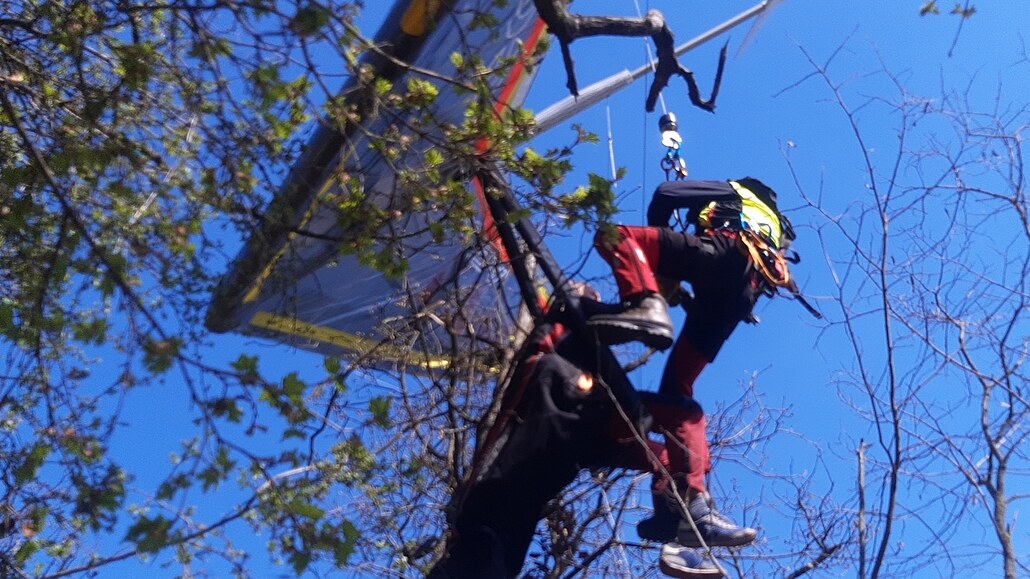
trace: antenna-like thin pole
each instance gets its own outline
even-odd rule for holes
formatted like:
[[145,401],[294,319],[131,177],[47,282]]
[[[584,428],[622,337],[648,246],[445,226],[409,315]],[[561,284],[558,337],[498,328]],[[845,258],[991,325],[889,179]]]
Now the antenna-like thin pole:
[[618,184],[617,168],[614,153],[614,139],[611,118],[611,111],[610,106],[606,105],[607,129],[607,139],[610,168],[610,178],[614,186]]

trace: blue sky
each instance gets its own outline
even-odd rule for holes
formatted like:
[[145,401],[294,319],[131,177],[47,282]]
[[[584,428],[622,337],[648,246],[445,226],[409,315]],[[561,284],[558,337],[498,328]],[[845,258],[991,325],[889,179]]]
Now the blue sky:
[[[809,58],[821,65],[833,56],[829,70],[854,106],[890,88],[884,67],[902,80],[912,92],[935,97],[943,85],[970,86],[970,98],[989,104],[995,95],[1030,94],[1028,66],[1017,64],[1025,51],[1020,31],[1030,30],[1030,10],[1024,0],[985,2],[958,35],[953,55],[948,57],[960,21],[952,16],[919,17],[920,0],[879,2],[786,0],[771,13],[749,47],[734,58],[750,25],[745,25],[681,58],[681,63],[694,71],[703,90],[711,84],[719,46],[729,38],[730,55],[715,115],[690,107],[684,86],[675,79],[664,94],[666,107],[677,114],[685,141],[683,152],[692,177],[708,180],[755,176],[779,190],[781,207],[790,209],[802,206],[787,158],[793,163],[802,187],[810,193],[821,190],[835,211],[845,214],[850,201],[867,194],[860,151],[827,85],[815,76]],[[871,434],[866,424],[848,411],[837,384],[849,354],[839,333],[812,319],[801,307],[780,299],[759,304],[760,326],[741,326],[697,385],[698,398],[708,410],[737,399],[743,383],[756,374],[760,391],[771,406],[792,406],[792,416],[785,424],[795,433],[771,453],[766,469],[795,472],[822,469],[820,461],[843,466],[852,456],[819,456],[819,451],[841,441],[841,448]],[[647,194],[662,180],[656,114],[643,111],[647,82],[639,82],[573,120],[602,137],[602,144],[580,148],[568,187],[583,183],[588,172],[607,175],[610,161],[606,144],[610,114],[615,163],[628,171],[619,185],[623,223],[640,224]],[[136,392],[128,400],[124,416],[146,416],[148,434],[123,441],[122,457],[155,462],[154,477],[163,477],[167,458],[190,427],[177,422],[179,408],[185,413],[188,402],[172,393]],[[581,87],[611,74],[643,64],[652,45],[642,39],[581,39],[571,46]],[[753,5],[748,1],[698,2],[652,0],[639,5],[663,10],[680,43]],[[321,368],[321,357],[232,336],[214,337],[211,363],[235,359],[241,351],[262,353],[264,368]],[[807,294],[834,320],[833,304],[823,298],[829,294],[830,274],[817,243],[803,226],[796,246],[805,260],[794,270]],[[897,145],[896,120],[887,107],[871,102],[859,112],[875,162],[889,162]],[[543,65],[525,105],[537,111],[566,96],[565,78],[556,49]],[[742,493],[760,497],[762,481],[743,469],[719,469],[715,489],[739,488]],[[589,245],[589,237],[573,232],[547,241],[570,267]],[[572,8],[585,13],[635,15],[633,3],[612,0],[589,2],[579,0]],[[389,2],[369,2],[358,24],[371,37],[389,8]],[[568,143],[573,135],[567,123],[538,138],[530,146],[540,149]],[[660,369],[660,360],[633,375],[640,389],[654,389]],[[140,567],[126,563],[104,572],[103,577],[137,577]],[[760,513],[770,542],[782,520],[776,513]],[[266,560],[263,540],[244,543],[256,565]],[[584,274],[601,279],[608,275],[604,264],[593,255]],[[145,565],[149,577],[172,577],[177,572]],[[802,211],[790,214],[796,224],[803,225],[813,216]],[[607,298],[614,298],[614,286],[597,283]],[[1020,539],[1024,554],[1029,544],[1024,530]],[[990,540],[973,533],[969,541]],[[163,412],[153,412],[156,399]]]

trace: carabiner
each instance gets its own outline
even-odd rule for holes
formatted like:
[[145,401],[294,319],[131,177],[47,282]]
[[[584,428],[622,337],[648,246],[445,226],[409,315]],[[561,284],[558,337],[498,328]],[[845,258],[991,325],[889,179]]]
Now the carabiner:
[[679,151],[683,140],[678,131],[678,125],[674,113],[667,113],[659,119],[659,125],[662,145],[667,148],[666,154],[659,164],[664,171],[668,181],[670,172],[675,172],[677,181],[686,178],[688,173],[685,160],[680,156]]

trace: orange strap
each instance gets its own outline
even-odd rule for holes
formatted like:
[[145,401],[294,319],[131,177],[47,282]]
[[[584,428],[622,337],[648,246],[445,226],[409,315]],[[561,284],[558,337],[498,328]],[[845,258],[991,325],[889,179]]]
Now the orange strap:
[[793,285],[787,261],[782,254],[756,233],[748,229],[744,229],[739,232],[739,238],[746,249],[756,268],[765,280],[773,286],[791,289]]

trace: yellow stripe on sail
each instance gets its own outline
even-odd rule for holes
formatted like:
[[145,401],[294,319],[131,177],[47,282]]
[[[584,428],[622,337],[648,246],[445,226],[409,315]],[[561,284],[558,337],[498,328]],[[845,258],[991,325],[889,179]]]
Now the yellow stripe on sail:
[[372,355],[390,361],[402,362],[427,369],[447,369],[450,365],[450,360],[439,357],[421,358],[417,352],[372,340],[350,333],[311,324],[289,317],[266,312],[257,312],[249,323],[255,327],[329,344],[355,352],[361,355]]
[[[262,272],[253,281],[250,288],[244,295],[242,303],[248,304],[257,300],[264,285],[271,276],[275,268],[283,256],[289,249],[292,243],[299,236],[295,231],[287,234],[286,242],[269,260]],[[303,229],[315,215],[320,207],[319,201],[329,189],[338,182],[334,172],[332,177],[327,178],[295,228],[299,230]],[[345,159],[341,158],[338,167],[343,165]]]

